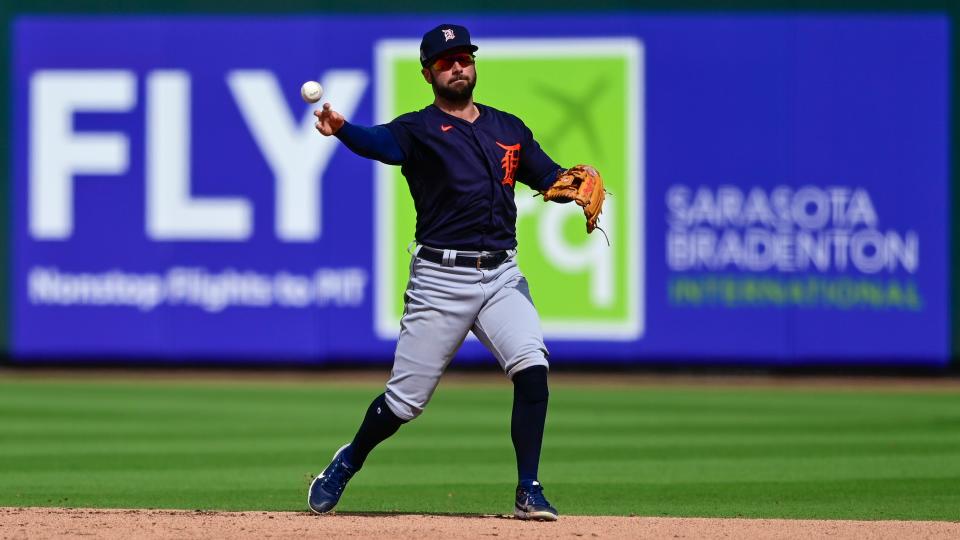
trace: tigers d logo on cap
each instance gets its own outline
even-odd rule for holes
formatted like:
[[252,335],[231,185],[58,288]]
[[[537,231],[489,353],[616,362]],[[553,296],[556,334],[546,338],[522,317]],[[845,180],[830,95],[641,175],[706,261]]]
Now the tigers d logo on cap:
[[469,31],[464,26],[451,24],[441,24],[425,33],[420,46],[420,62],[423,67],[430,65],[434,60],[448,51],[462,48],[474,52],[479,48],[471,43]]

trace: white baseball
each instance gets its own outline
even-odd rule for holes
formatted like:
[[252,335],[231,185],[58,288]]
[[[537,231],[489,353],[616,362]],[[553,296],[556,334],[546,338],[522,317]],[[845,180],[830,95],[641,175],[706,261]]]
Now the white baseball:
[[319,101],[323,94],[323,88],[317,81],[306,81],[301,88],[301,95],[304,101],[311,103],[315,103]]

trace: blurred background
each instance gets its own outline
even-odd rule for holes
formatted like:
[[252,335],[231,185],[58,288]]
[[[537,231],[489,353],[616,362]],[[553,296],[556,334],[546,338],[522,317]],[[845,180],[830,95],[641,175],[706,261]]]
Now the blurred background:
[[[594,368],[727,368],[952,371],[955,297],[952,132],[957,7],[947,2],[652,2],[407,4],[402,11],[387,1],[348,6],[314,2],[144,2],[39,2],[5,4],[0,32],[4,47],[0,101],[5,125],[0,179],[5,201],[0,207],[0,356],[11,365],[290,366],[385,366],[391,363],[413,233],[412,205],[400,170],[363,159],[312,130],[312,107],[298,96],[303,81],[320,80],[328,100],[351,121],[370,126],[431,103],[430,89],[420,78],[416,50],[422,33],[443,21],[466,25],[479,49],[476,100],[521,116],[548,153],[563,166],[591,162],[603,173],[612,193],[602,220],[612,244],[585,234],[576,208],[543,204],[524,188],[517,191],[520,261],[541,314],[553,365]],[[471,337],[453,366],[493,365],[490,355]]]

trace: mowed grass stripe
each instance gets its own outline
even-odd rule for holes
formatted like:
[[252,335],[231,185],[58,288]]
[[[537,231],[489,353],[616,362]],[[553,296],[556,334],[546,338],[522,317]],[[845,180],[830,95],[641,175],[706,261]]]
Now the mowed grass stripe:
[[[570,467],[570,462],[557,462],[542,469],[544,475],[551,475],[550,487],[566,483],[584,484],[585,493],[594,492],[593,484],[626,486],[636,484],[667,486],[675,484],[712,483],[761,484],[857,481],[936,480],[960,477],[956,471],[939,471],[933,464],[923,465],[914,460],[905,460],[878,475],[866,479],[861,477],[877,465],[877,460],[866,460],[862,463],[840,463],[846,467],[806,474],[800,467],[824,465],[821,460],[809,460],[792,468],[783,467],[789,460],[770,459],[757,464],[749,481],[739,480],[747,470],[741,466],[733,467],[721,460],[706,461],[704,474],[699,474],[688,469],[659,462],[629,466],[626,461],[618,461],[603,467],[597,462],[575,462],[580,466],[605,475],[620,470],[621,476],[605,476],[609,481],[598,482],[587,473],[571,474],[569,478],[556,477],[554,470]],[[42,488],[47,493],[49,487],[82,488],[92,485],[121,489],[137,485],[157,487],[168,485],[164,478],[171,475],[177,476],[179,481],[171,491],[190,486],[255,485],[275,477],[308,481],[317,466],[304,463],[292,464],[282,463],[251,468],[243,464],[213,464],[209,468],[199,469],[172,464],[162,470],[128,469],[119,468],[106,471],[48,471],[27,473],[15,472],[4,479],[5,484],[16,489]],[[466,474],[458,464],[431,465],[420,464],[371,464],[351,485],[351,489],[358,486],[475,485],[509,483],[515,474],[501,464],[486,464],[471,466]],[[957,494],[953,488],[945,494]],[[870,493],[863,493],[862,497],[869,499]],[[73,482],[82,479],[89,483]]]
[[[770,455],[746,458],[703,455],[696,459],[676,460],[666,456],[653,458],[613,452],[573,453],[559,447],[550,449],[545,453],[544,474],[587,482],[594,476],[629,481],[640,479],[654,483],[671,482],[677,480],[715,480],[744,479],[766,481],[771,479],[936,477],[960,473],[960,457],[958,453],[896,456],[880,455],[810,457]],[[43,476],[57,478],[60,474],[79,476],[94,472],[101,476],[113,475],[117,477],[140,472],[165,474],[172,471],[241,470],[248,467],[257,469],[271,466],[263,462],[264,455],[270,454],[273,463],[313,471],[325,464],[326,459],[318,459],[315,451],[291,450],[263,452],[259,450],[209,451],[199,446],[195,452],[170,453],[162,450],[141,454],[122,453],[45,455],[35,459],[20,457],[5,462],[5,483],[20,479],[31,481]],[[412,454],[386,447],[377,450],[376,457],[364,470],[363,482],[400,482],[428,478],[442,479],[450,474],[463,480],[474,480],[460,472],[464,469],[486,475],[498,470],[509,476],[513,474],[510,446],[489,449],[483,456],[463,454],[464,460],[470,460],[467,466],[426,449]]]
[[[956,479],[960,477],[960,399],[954,394],[908,392],[674,388],[576,388],[565,385],[552,391],[542,475],[552,499],[568,514],[709,515],[934,519],[957,519]],[[380,385],[205,384],[157,381],[125,383],[0,381],[0,505],[40,505],[302,510],[308,476],[322,468],[338,445],[351,438],[370,399],[383,389]],[[441,386],[426,414],[378,449],[345,495],[342,511],[481,512],[508,511],[515,473],[509,437],[510,386]],[[851,486],[873,486],[853,503],[847,500]],[[898,496],[911,499],[907,504],[891,503]]]
[[[831,435],[838,437],[921,437],[933,434],[943,434],[949,439],[960,429],[952,419],[932,417],[921,420],[913,419],[907,424],[886,419],[845,423],[833,422],[791,422],[758,424],[730,422],[719,423],[693,422],[676,425],[645,426],[627,422],[616,424],[593,425],[563,422],[554,415],[547,422],[548,436],[578,438],[594,436],[629,436],[638,439],[682,439],[693,434],[698,436],[719,438],[780,437]],[[254,432],[263,436],[290,434],[294,433],[313,434],[317,428],[296,423],[289,425],[282,420],[272,423],[267,418],[259,422],[252,418],[246,418],[242,424],[196,417],[175,419],[171,422],[157,420],[149,417],[112,421],[105,415],[94,421],[33,418],[29,420],[19,419],[10,421],[2,420],[5,431],[0,440],[42,440],[50,435],[52,429],[60,437],[81,439],[95,433],[103,435],[122,434],[133,437],[202,435],[230,437],[241,436]],[[429,432],[454,437],[472,437],[479,433],[501,433],[508,428],[508,423],[459,425],[455,426],[434,422]],[[362,417],[351,417],[352,423],[339,424],[324,431],[334,436],[350,436]],[[426,417],[419,420],[426,424],[430,422]]]
[[[804,441],[794,437],[780,437],[774,440],[756,438],[745,441],[734,437],[716,438],[708,443],[700,441],[654,441],[606,442],[602,449],[580,438],[551,436],[547,433],[547,449],[562,455],[580,456],[586,448],[597,454],[607,455],[619,453],[636,457],[682,459],[688,457],[712,456],[731,458],[777,455],[804,457],[852,455],[856,456],[901,454],[906,455],[960,453],[960,441],[956,437],[939,439],[934,436],[918,439],[884,439],[835,441],[831,440]],[[72,454],[96,454],[106,452],[137,454],[157,452],[183,453],[202,452],[242,452],[253,453],[294,448],[298,445],[305,447],[322,446],[321,441],[341,440],[329,437],[306,439],[302,434],[262,437],[257,433],[244,436],[220,437],[198,443],[195,435],[172,438],[143,437],[139,438],[122,437],[87,439],[59,440],[53,437],[37,441],[12,440],[4,444],[2,454],[11,459],[58,455],[67,449]],[[415,441],[407,441],[405,436],[391,439],[390,451],[405,459],[415,458],[426,450],[431,454],[453,450],[473,459],[482,459],[491,449],[509,446],[509,441],[503,433],[490,432],[482,435],[474,435],[468,440],[425,446]]]
[[[911,519],[950,520],[960,502],[960,497],[953,488],[960,476],[939,479],[742,483],[675,483],[667,486],[638,483],[626,484],[595,484],[584,490],[580,484],[552,483],[546,487],[551,499],[566,515],[609,515],[613,507],[619,515],[781,518],[862,519],[868,514],[873,519]],[[504,484],[442,483],[381,486],[353,485],[338,507],[338,512],[471,513],[510,513],[512,504],[512,487]],[[215,508],[226,510],[289,510],[290,499],[288,490],[255,485],[222,482],[214,486],[187,484],[172,490],[147,485],[139,488],[104,489],[103,507],[159,507],[210,509],[207,505],[195,504],[199,497],[214,496],[222,502]],[[83,506],[87,491],[67,488],[48,492],[44,500],[47,506]],[[37,497],[29,497],[30,504],[36,504]],[[254,484],[263,479],[252,477]]]
[[[245,421],[240,423],[200,424],[143,422],[135,423],[111,423],[108,417],[94,423],[72,422],[41,422],[0,418],[4,430],[0,437],[7,450],[17,448],[19,444],[44,446],[52,442],[91,444],[120,440],[133,443],[158,439],[191,442],[201,435],[227,443],[234,440],[249,440],[252,436],[264,440],[288,438],[318,437],[336,439],[351,435],[356,426],[346,422],[330,429],[305,428],[300,425],[287,425],[282,420],[269,424]],[[720,443],[765,444],[871,443],[950,442],[960,441],[960,429],[925,426],[921,429],[899,426],[885,432],[868,429],[853,429],[838,433],[814,429],[786,431],[781,430],[721,431],[704,432],[696,429],[667,433],[632,429],[630,425],[603,434],[607,444],[636,448],[655,447],[664,445],[709,446]],[[453,448],[468,447],[489,442],[489,436],[508,433],[508,420],[493,426],[478,426],[467,432],[456,431],[442,425],[433,425],[425,429],[437,432],[438,436],[433,445]],[[548,419],[546,439],[564,439],[564,444],[591,445],[592,440],[555,418]],[[392,446],[419,446],[418,442],[412,439],[391,439]],[[404,426],[404,432],[413,431],[419,422],[430,423],[429,417]]]
[[[714,389],[709,388],[593,387],[573,388],[565,385],[559,389],[554,386],[551,398],[579,408],[597,403],[662,412],[669,411],[708,412],[712,410],[741,411],[760,415],[775,414],[793,409],[806,411],[831,410],[841,405],[851,414],[859,409],[870,411],[874,405],[889,408],[895,404],[899,410],[922,410],[941,403],[956,393],[942,391],[928,392],[891,390],[871,391],[860,389],[841,391],[830,389],[808,390],[785,388],[775,390],[748,388]],[[192,403],[231,401],[232,405],[257,409],[261,404],[258,399],[267,398],[276,403],[288,402],[299,403],[301,399],[324,400],[332,399],[328,406],[340,399],[360,399],[364,402],[371,391],[378,392],[383,386],[376,384],[355,385],[325,384],[255,384],[251,382],[207,384],[176,381],[146,381],[98,383],[87,380],[51,382],[28,380],[0,380],[0,406],[21,402],[42,406],[45,399],[76,399],[79,407],[118,400],[128,404],[136,403],[142,406],[157,404],[167,407],[185,407]],[[502,397],[510,398],[509,382],[500,385],[480,386],[439,386],[436,399],[454,399],[463,404],[485,405],[501,401]],[[713,406],[707,411],[702,410],[705,405]],[[606,411],[615,415],[617,409]]]
[[[279,441],[250,440],[223,444],[220,440],[174,444],[158,440],[148,444],[129,445],[119,442],[109,445],[64,445],[57,449],[43,448],[35,450],[4,451],[4,465],[12,474],[30,471],[62,471],[129,469],[164,470],[170,466],[202,468],[218,462],[226,462],[236,465],[252,465],[258,463],[267,452],[275,459],[290,462],[312,463],[317,453],[306,445],[296,446],[304,440],[287,438]],[[545,457],[552,463],[665,461],[702,460],[722,460],[754,463],[766,459],[826,459],[836,461],[852,458],[854,463],[899,458],[935,463],[935,471],[951,470],[951,465],[960,473],[960,443],[926,442],[910,444],[878,445],[871,443],[853,445],[817,444],[717,444],[705,447],[663,446],[652,448],[639,448],[611,445],[600,448],[570,444],[563,440],[550,439]],[[390,463],[435,463],[445,455],[432,447],[394,448],[390,445],[378,459]],[[510,455],[511,446],[505,441],[500,444],[484,444],[477,447],[455,449],[459,457],[473,464],[498,464],[508,461],[502,454]]]

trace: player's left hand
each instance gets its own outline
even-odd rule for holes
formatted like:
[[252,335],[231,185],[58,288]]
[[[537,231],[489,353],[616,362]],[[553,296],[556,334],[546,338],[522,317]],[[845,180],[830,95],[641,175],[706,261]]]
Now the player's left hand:
[[591,234],[597,227],[598,220],[606,195],[602,178],[597,170],[593,166],[580,164],[570,168],[560,174],[555,182],[546,190],[540,192],[546,201],[551,201],[562,203],[574,201],[583,209],[586,220],[586,231]]

